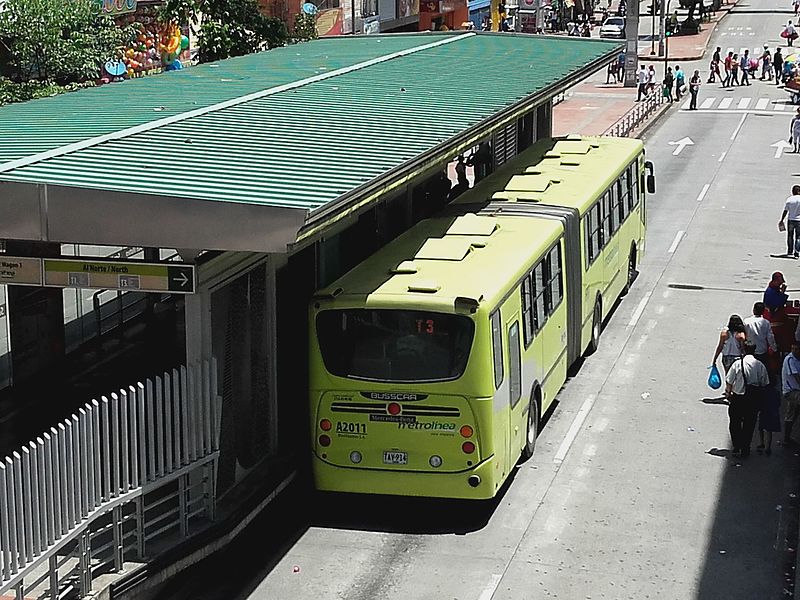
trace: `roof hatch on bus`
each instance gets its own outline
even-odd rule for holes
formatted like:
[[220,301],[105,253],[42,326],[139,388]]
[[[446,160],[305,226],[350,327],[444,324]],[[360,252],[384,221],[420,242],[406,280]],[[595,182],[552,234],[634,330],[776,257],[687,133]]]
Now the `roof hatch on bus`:
[[440,290],[441,286],[434,281],[430,280],[424,280],[420,279],[413,282],[408,285],[407,288],[409,292],[428,293],[434,293]]
[[557,142],[551,152],[560,154],[581,155],[587,155],[593,149],[599,148],[599,144],[594,144],[587,141],[579,140],[572,140],[568,139]]
[[442,260],[459,261],[463,260],[475,245],[469,238],[448,237],[443,238],[431,239],[426,241],[416,254],[414,259]]
[[414,274],[418,272],[418,265],[414,261],[408,260],[402,262],[395,267],[389,270],[391,274]]
[[552,185],[560,183],[560,179],[555,179],[547,175],[525,174],[521,175],[516,175],[511,178],[506,186],[506,191],[534,192],[543,193]]
[[447,230],[446,235],[461,235],[490,236],[497,228],[498,224],[496,218],[484,216],[480,216],[470,213],[456,218],[452,224]]

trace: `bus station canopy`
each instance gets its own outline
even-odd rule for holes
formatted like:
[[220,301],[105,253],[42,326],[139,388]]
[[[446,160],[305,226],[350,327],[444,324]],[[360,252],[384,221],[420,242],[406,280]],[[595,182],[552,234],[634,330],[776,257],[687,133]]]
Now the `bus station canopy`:
[[327,38],[154,76],[77,91],[49,98],[0,107],[0,238],[87,244],[281,252],[291,243],[318,234],[330,223],[365,206],[429,168],[432,163],[445,161],[617,57],[621,43],[577,38],[467,32],[452,32]]

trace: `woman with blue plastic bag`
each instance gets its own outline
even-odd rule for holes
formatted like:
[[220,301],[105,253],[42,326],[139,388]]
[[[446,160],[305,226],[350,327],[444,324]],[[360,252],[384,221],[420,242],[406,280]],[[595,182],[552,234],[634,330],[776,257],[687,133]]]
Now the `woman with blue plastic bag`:
[[731,315],[727,326],[721,330],[717,347],[711,365],[716,366],[718,357],[722,354],[722,362],[725,373],[727,373],[734,361],[743,355],[743,344],[746,338],[745,327],[742,318],[736,314]]

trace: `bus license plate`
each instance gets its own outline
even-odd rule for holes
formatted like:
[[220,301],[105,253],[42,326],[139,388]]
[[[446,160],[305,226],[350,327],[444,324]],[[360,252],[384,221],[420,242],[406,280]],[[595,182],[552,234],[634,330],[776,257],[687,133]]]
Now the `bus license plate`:
[[408,460],[407,452],[395,451],[384,451],[383,456],[383,460],[384,464],[390,464],[403,465],[407,464]]

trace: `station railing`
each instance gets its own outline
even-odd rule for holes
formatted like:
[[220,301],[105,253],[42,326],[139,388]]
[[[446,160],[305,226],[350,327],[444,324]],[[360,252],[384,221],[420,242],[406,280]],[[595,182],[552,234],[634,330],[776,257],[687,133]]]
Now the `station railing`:
[[603,133],[602,135],[618,137],[629,137],[631,133],[640,127],[660,106],[669,100],[657,89],[645,96],[644,99],[638,102],[616,122]]
[[121,571],[126,561],[146,560],[149,545],[166,536],[187,537],[191,525],[199,519],[214,520],[221,398],[217,395],[216,364],[213,358],[200,364],[176,369],[89,402],[71,416],[0,462],[0,597],[11,589],[18,600],[28,597],[62,598],[69,588],[83,596],[91,594],[93,578],[102,571]]

